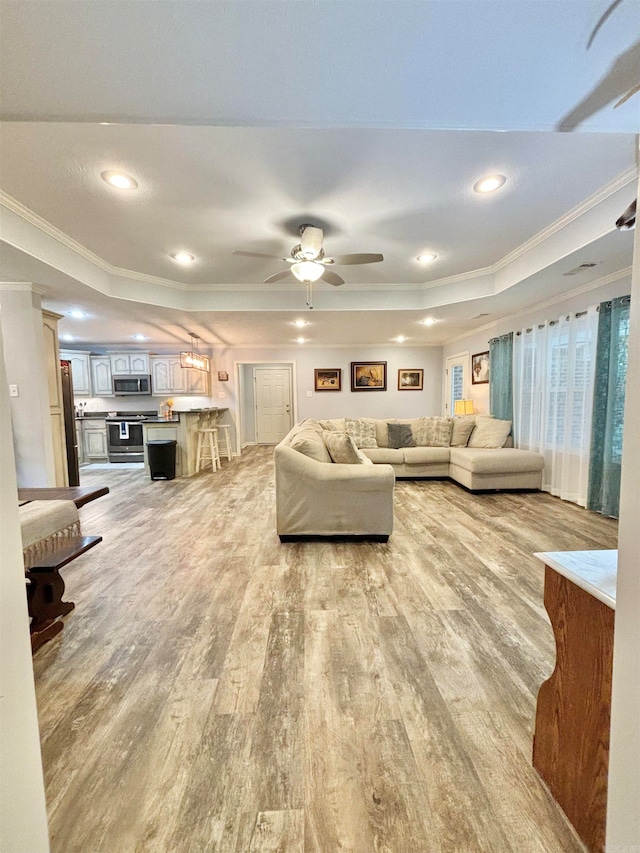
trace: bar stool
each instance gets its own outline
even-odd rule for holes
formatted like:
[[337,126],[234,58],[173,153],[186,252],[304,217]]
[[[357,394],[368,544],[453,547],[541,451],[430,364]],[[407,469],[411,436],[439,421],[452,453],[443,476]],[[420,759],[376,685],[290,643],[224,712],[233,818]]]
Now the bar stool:
[[230,426],[227,424],[221,424],[217,423],[216,427],[220,432],[220,439],[224,441],[224,445],[220,450],[225,453],[227,460],[232,461],[232,450],[230,436]]
[[198,438],[196,453],[196,472],[200,471],[202,466],[206,467],[206,463],[210,461],[214,473],[221,465],[218,441],[218,428],[210,426],[210,412],[206,410],[201,415],[196,433]]

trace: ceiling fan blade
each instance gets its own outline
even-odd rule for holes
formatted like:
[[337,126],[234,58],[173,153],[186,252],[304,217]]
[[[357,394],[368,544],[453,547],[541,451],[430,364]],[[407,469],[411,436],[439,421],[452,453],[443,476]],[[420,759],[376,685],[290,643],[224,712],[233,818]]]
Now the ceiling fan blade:
[[321,279],[320,280],[328,283],[334,286],[339,286],[344,284],[346,282],[339,275],[329,270],[325,270]]
[[272,275],[265,279],[263,283],[274,283],[283,279],[291,275],[291,269],[286,269],[288,270],[281,271]]
[[277,256],[269,254],[257,252],[246,251],[238,250],[234,250],[231,254],[247,257],[267,258],[280,260],[281,261],[287,261],[292,262],[292,258],[284,258]]
[[375,263],[380,262],[384,260],[383,255],[378,253],[363,253],[361,254],[350,254],[333,256],[324,260],[323,263],[332,263],[336,265],[353,265]]

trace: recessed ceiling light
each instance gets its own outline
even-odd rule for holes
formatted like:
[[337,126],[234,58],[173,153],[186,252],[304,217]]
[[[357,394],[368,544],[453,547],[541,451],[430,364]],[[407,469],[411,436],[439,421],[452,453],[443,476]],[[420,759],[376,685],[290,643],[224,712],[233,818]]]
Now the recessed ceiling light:
[[305,343],[306,339],[303,337],[298,337],[296,340],[297,343],[301,344]]
[[106,171],[101,173],[101,176],[105,182],[114,187],[120,189],[125,189],[129,190],[138,188],[138,184],[136,180],[130,176],[124,173],[113,171]]
[[430,317],[426,318],[421,322],[426,326],[430,326],[433,325],[436,321],[434,318]]
[[478,193],[490,193],[502,187],[506,182],[506,177],[502,175],[497,174],[484,177],[476,182],[473,187],[474,191]]
[[400,335],[395,338],[395,339],[398,343],[402,343],[403,342],[408,338],[404,337],[406,336]]
[[308,321],[302,319],[298,319],[292,322],[296,327],[300,327],[301,328],[307,325],[308,325]]
[[87,314],[79,310],[72,310],[68,312],[69,316],[75,319],[81,319],[86,318]]
[[433,262],[438,256],[434,253],[425,252],[417,256],[417,261],[424,264]]
[[176,251],[178,252],[171,253],[170,257],[177,263],[184,265],[188,265],[192,263],[196,260],[195,256],[185,251]]
[[63,341],[69,342],[73,341],[73,336],[69,334],[66,334],[61,336]]
[[136,340],[141,341],[147,340],[146,336],[145,336],[141,334],[137,334],[132,337]]

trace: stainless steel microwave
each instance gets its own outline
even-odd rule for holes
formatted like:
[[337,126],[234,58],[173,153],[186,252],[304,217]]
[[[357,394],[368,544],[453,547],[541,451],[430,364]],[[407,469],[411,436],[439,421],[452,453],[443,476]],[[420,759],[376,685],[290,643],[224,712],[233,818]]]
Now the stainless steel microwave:
[[147,375],[112,375],[112,388],[115,396],[138,395],[151,395],[151,376]]

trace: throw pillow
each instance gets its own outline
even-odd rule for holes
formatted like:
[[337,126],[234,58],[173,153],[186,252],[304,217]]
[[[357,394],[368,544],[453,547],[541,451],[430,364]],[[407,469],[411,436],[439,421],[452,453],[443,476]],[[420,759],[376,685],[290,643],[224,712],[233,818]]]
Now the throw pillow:
[[487,416],[477,416],[475,427],[468,441],[468,446],[478,448],[499,448],[503,447],[511,431],[512,423],[511,421],[497,419]]
[[357,448],[374,448],[378,446],[376,435],[375,425],[373,421],[362,419],[353,419],[345,418],[345,424],[346,432],[353,438]]
[[465,416],[458,416],[453,418],[453,425],[451,443],[451,447],[462,447],[466,446],[475,425],[476,419],[476,415],[467,415]]
[[354,442],[350,435],[344,433],[329,431],[323,431],[322,435],[326,447],[334,463],[341,464],[362,464],[361,460]]
[[453,419],[446,417],[421,417],[414,432],[416,446],[442,447],[450,447],[453,427]]
[[388,423],[388,435],[389,447],[397,449],[415,446],[411,425],[407,424],[400,424]]
[[331,457],[322,438],[322,434],[314,429],[301,429],[291,440],[290,447],[310,458],[322,463],[331,463]]

